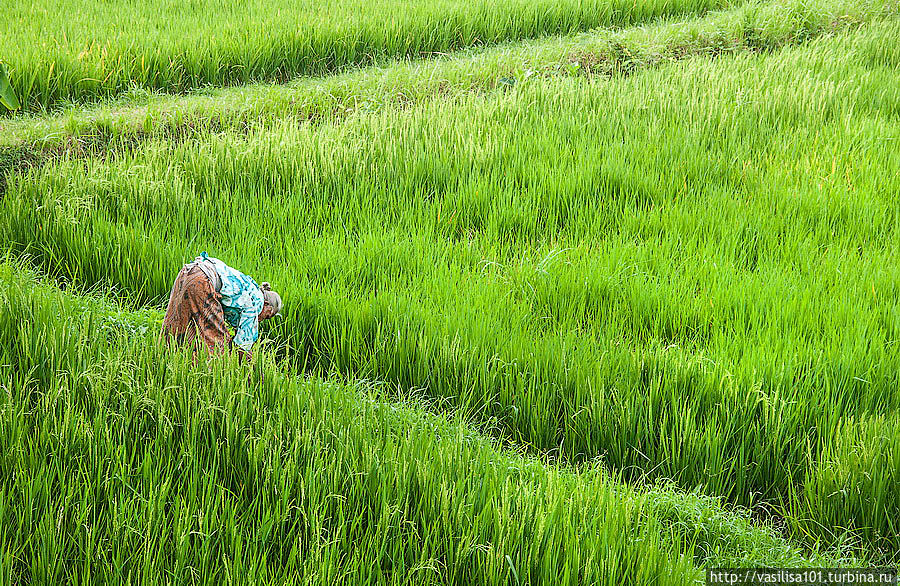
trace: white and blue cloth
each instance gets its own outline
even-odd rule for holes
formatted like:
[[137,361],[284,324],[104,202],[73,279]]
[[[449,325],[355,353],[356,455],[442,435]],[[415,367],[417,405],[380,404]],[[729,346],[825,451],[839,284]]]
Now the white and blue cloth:
[[264,295],[259,285],[249,276],[230,267],[220,260],[209,256],[203,251],[195,260],[209,262],[213,267],[221,282],[220,292],[226,322],[235,329],[234,344],[243,350],[248,352],[259,337],[258,318],[263,308],[264,302]]

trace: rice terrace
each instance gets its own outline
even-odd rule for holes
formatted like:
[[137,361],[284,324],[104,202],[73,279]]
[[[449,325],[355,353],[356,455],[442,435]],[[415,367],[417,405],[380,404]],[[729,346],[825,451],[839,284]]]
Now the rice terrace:
[[703,584],[714,568],[894,568],[900,561],[900,0],[845,0],[7,0],[0,16],[0,584],[311,584]]

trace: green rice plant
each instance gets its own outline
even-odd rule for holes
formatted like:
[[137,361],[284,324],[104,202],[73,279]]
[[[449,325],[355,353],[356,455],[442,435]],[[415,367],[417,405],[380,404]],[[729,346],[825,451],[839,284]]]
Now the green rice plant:
[[[876,545],[891,540],[899,531],[894,517],[880,518],[884,511],[896,509],[900,479],[900,436],[897,430],[898,420],[896,413],[885,415],[873,415],[843,420],[834,437],[823,446],[815,468],[810,471],[798,498],[802,503],[794,517],[801,519],[808,518],[826,528],[842,526],[848,516],[853,519],[853,529],[861,529],[861,534],[874,534]],[[799,529],[803,530],[802,524],[798,522]]]

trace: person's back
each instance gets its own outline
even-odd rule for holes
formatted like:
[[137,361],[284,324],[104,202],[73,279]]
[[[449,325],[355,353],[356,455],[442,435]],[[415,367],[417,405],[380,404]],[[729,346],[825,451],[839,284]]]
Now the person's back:
[[[258,340],[258,323],[279,313],[282,305],[280,296],[265,281],[261,286],[252,278],[203,252],[190,263],[186,264],[179,273],[173,286],[162,328],[161,337],[166,340],[186,344],[193,344],[199,339],[207,349],[210,355],[218,353],[234,345],[249,358],[253,344]],[[226,324],[235,328],[234,337],[228,330]]]

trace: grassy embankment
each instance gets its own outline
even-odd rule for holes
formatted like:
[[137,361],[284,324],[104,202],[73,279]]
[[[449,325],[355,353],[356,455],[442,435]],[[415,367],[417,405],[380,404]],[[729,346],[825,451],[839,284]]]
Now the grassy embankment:
[[101,298],[64,293],[0,262],[0,572],[3,583],[256,584],[370,583],[389,584],[538,584],[542,583],[679,584],[698,580],[702,565],[832,565],[851,560],[803,557],[792,545],[710,500],[661,487],[638,491],[623,486],[597,466],[577,474],[501,450],[489,439],[474,433],[460,421],[429,415],[411,405],[381,403],[365,385],[350,386],[284,375],[265,351],[252,372],[230,360],[192,368],[189,357],[168,351],[157,343],[158,311],[128,312]]
[[311,127],[288,119],[265,129],[229,132],[181,144],[162,137],[101,160],[73,157],[13,179],[4,200],[1,233],[53,275],[79,283],[111,282],[140,302],[164,297],[178,265],[202,248],[281,287],[288,302],[287,316],[275,332],[298,363],[411,388],[488,426],[507,439],[568,460],[601,459],[624,474],[668,477],[743,504],[765,503],[783,516],[794,535],[834,540],[854,529],[872,555],[896,553],[898,462],[898,289],[895,282],[897,153],[898,23],[894,20],[768,53],[696,58],[606,82],[566,77],[519,83],[510,91],[355,114]]

